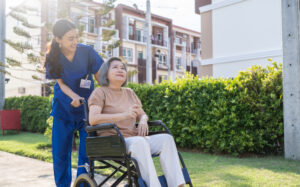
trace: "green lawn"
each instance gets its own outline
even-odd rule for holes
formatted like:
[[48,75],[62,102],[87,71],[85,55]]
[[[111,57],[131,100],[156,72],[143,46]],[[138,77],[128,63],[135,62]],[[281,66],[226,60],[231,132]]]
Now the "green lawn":
[[[182,152],[186,164],[190,173],[193,183],[197,186],[275,186],[300,186],[300,163],[295,161],[287,160],[280,156],[272,156],[257,158],[252,157],[250,158],[238,158],[226,156],[218,156],[202,153]],[[0,135],[0,150],[35,158],[51,162],[52,160],[51,151],[47,148],[43,149],[39,148],[50,143],[47,138],[40,134],[22,132],[19,135],[10,133],[4,136]],[[72,165],[76,167],[77,153],[73,153],[72,157],[73,157]],[[158,159],[154,159],[158,168],[159,166]]]

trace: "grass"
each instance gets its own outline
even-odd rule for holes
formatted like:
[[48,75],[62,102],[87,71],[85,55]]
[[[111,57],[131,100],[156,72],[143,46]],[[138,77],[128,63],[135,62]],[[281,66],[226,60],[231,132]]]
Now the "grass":
[[[222,156],[206,154],[202,153],[182,152],[182,154],[193,182],[195,186],[239,186],[243,187],[250,186],[300,186],[300,163],[296,161],[286,160],[281,156],[254,157],[246,158],[238,158],[227,156]],[[3,136],[0,135],[0,150],[17,154],[42,160],[49,162],[52,162],[52,157],[51,152],[47,146],[50,143],[47,138],[40,134],[21,132],[21,134],[16,134],[10,133]],[[72,153],[72,163],[73,167],[76,167],[77,157],[77,153]],[[159,163],[158,158],[155,158],[155,163],[158,169],[158,174],[162,173],[159,167]]]

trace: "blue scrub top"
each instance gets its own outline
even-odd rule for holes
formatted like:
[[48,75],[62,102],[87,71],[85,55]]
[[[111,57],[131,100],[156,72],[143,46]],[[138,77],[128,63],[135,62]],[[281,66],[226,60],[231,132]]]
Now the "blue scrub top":
[[[103,63],[103,59],[99,56],[95,50],[89,46],[81,44],[78,44],[72,63],[61,53],[59,57],[59,62],[63,68],[63,73],[52,77],[49,73],[49,65],[47,62],[46,71],[46,79],[62,79],[65,84],[77,94],[82,97],[84,97],[87,101],[90,95],[94,88],[94,84],[92,74],[96,74]],[[52,102],[52,109],[51,116],[59,118],[66,120],[76,121],[84,118],[84,113],[83,106],[76,108],[71,106],[72,99],[64,93],[60,88],[57,82],[54,86],[54,96]],[[90,89],[80,88],[80,83],[81,79],[85,79],[88,74],[88,80],[92,81]]]

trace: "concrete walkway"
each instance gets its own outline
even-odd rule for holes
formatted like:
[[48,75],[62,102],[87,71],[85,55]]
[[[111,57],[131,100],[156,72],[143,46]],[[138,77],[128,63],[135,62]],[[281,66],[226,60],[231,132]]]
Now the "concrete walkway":
[[[55,187],[53,172],[53,168],[52,163],[45,162],[30,158],[20,156],[0,151],[0,186],[3,187]],[[98,184],[103,180],[103,176],[97,174],[95,178]],[[73,178],[72,185],[75,178],[76,172],[75,168],[72,171],[72,180]],[[110,186],[114,181],[110,180],[107,186]],[[123,187],[124,185],[118,185]]]

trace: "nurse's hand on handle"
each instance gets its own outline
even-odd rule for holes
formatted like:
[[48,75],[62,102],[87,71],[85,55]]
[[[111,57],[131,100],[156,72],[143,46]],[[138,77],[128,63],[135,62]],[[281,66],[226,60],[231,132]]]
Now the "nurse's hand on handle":
[[77,95],[72,98],[73,99],[71,103],[72,106],[74,107],[78,107],[83,103],[80,101],[84,100],[84,98]]
[[74,107],[79,107],[81,105],[80,100],[84,100],[84,98],[79,96],[74,92],[64,83],[62,79],[56,79],[58,84],[59,84],[60,87],[63,92],[72,99],[71,105]]

